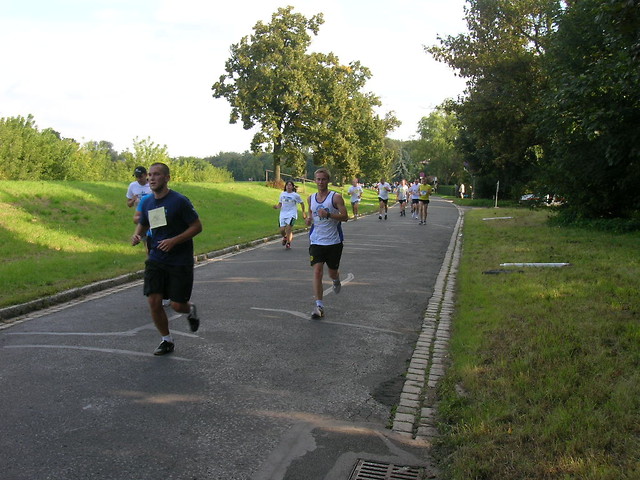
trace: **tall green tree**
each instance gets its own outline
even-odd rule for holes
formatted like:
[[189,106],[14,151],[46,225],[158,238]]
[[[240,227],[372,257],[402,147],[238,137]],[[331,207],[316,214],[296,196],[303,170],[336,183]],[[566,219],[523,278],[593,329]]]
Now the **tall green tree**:
[[411,170],[412,158],[409,149],[405,148],[405,143],[407,142],[396,140],[389,140],[388,144],[393,153],[393,169],[391,179],[395,181],[399,181],[403,179],[411,180],[412,176]]
[[322,13],[308,19],[300,14],[292,12],[293,7],[279,8],[273,16],[270,25],[259,22],[255,25],[253,34],[242,38],[240,42],[231,46],[231,56],[225,64],[225,73],[212,87],[214,98],[227,98],[231,106],[230,123],[236,123],[240,120],[246,130],[259,126],[251,144],[252,151],[257,152],[264,147],[273,153],[275,176],[279,179],[282,160],[292,164],[304,162],[303,147],[308,130],[306,123],[310,115],[315,114],[309,110],[321,102],[315,98],[317,93],[313,83],[317,65],[316,59],[307,53],[311,40],[310,32],[316,36],[323,21]]
[[371,76],[370,70],[356,62],[348,66],[342,66],[334,55],[314,54],[318,68],[315,77],[315,87],[318,94],[315,100],[319,103],[314,106],[314,115],[308,119],[309,128],[306,142],[316,164],[330,166],[336,179],[341,176],[352,177],[358,174],[360,169],[359,161],[361,154],[359,146],[360,138],[358,128],[363,129],[363,122],[370,117],[372,106],[380,104],[375,96],[368,97],[359,91]]
[[640,197],[638,190],[640,179],[640,6],[637,0],[581,0],[570,6],[561,18],[545,63],[549,73],[550,83],[540,115],[541,132],[551,141],[544,160],[547,170],[546,183],[553,192],[567,199],[567,207],[573,215],[585,217],[627,217],[640,210]]
[[523,186],[538,174],[539,146],[544,141],[538,135],[535,115],[540,107],[540,99],[547,80],[541,66],[541,59],[548,45],[562,7],[561,0],[469,0],[466,15],[468,33],[439,39],[440,45],[426,48],[435,58],[448,64],[467,80],[466,96],[454,107],[461,126],[461,145],[465,150],[466,158],[475,174],[498,177],[502,185],[509,185],[512,194],[517,195]]
[[388,131],[399,124],[391,112],[381,119],[373,110],[381,104],[377,96],[361,91],[372,73],[358,62],[342,65],[334,54],[306,53],[311,41],[310,32],[316,35],[323,20],[322,13],[308,19],[292,11],[293,7],[278,9],[268,26],[259,21],[254,28],[254,34],[231,47],[231,57],[225,64],[226,73],[212,87],[215,98],[224,97],[231,103],[230,123],[241,120],[245,129],[259,127],[253,138],[251,148],[255,153],[264,149],[273,153],[275,179],[280,179],[282,165],[287,165],[296,176],[304,173],[307,153],[312,155],[315,163],[329,166],[334,170],[334,177],[353,176],[364,170],[371,170],[376,161],[375,169],[388,169],[389,153],[385,148],[384,139]]
[[393,147],[392,141],[386,137],[387,133],[393,130],[399,123],[395,116],[390,112],[383,118],[373,116],[363,123],[360,133],[360,171],[365,178],[377,181],[383,177],[387,179],[392,178],[393,172],[393,165],[396,158],[396,151]]
[[468,181],[465,176],[462,154],[457,143],[459,135],[459,129],[455,113],[447,109],[445,104],[438,107],[426,117],[421,118],[418,127],[419,139],[416,144],[416,150],[419,158],[428,162],[428,174],[438,177],[439,183],[446,185]]

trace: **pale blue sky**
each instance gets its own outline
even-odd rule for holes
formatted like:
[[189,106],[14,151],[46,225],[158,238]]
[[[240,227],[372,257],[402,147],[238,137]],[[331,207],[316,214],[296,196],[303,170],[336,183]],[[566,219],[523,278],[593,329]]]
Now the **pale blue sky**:
[[219,2],[208,0],[0,0],[0,35],[2,71],[0,78],[0,117],[34,114],[38,128],[53,128],[63,135],[80,141],[105,140],[112,142],[117,150],[132,149],[133,138],[149,138],[158,144],[167,145],[171,156],[210,156],[222,151],[243,151],[248,150],[252,134],[243,130],[240,124],[228,125],[229,106],[225,99],[212,99],[210,87],[224,71],[230,45],[249,35],[258,20],[268,22],[277,8],[289,5],[308,17],[322,11],[325,20],[311,50],[335,53],[343,64],[357,60],[372,70],[373,76],[365,88],[382,98],[382,113],[392,110],[403,123],[390,137],[405,140],[415,136],[418,121],[444,100],[461,94],[465,84],[445,66],[434,61],[423,51],[423,45],[435,44],[437,35],[454,35],[463,31],[464,0],[242,0]]

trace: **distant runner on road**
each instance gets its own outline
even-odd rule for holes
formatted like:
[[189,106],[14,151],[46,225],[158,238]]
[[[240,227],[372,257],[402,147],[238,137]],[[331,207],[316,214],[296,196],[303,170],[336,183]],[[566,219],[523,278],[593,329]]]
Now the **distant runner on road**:
[[352,180],[352,186],[349,188],[347,193],[350,195],[350,200],[353,212],[353,216],[354,220],[357,220],[359,211],[359,203],[360,203],[363,191],[362,187],[359,185],[357,179]]
[[389,194],[392,190],[390,184],[386,182],[383,177],[377,185],[379,205],[379,219],[381,219],[384,211],[384,219],[387,219],[388,206]]
[[297,189],[293,181],[289,180],[285,184],[284,190],[280,195],[278,204],[274,205],[274,209],[280,209],[279,220],[280,231],[282,236],[282,245],[289,249],[291,248],[291,243],[293,238],[293,234],[292,230],[298,215],[298,203],[302,207],[303,218],[306,219],[304,202],[300,196],[296,191]]
[[427,177],[423,177],[420,184],[419,189],[419,205],[420,225],[426,225],[427,221],[428,211],[428,205],[430,201],[430,196],[432,192],[432,186],[428,184]]
[[397,188],[396,192],[396,196],[397,200],[400,205],[400,216],[406,216],[406,204],[409,191],[409,188],[406,182],[406,179],[403,178]]

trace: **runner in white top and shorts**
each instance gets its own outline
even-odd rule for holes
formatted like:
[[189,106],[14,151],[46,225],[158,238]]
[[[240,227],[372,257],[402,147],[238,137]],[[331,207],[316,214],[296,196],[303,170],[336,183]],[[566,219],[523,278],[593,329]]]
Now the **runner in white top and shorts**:
[[307,225],[311,226],[309,251],[310,255],[310,263],[313,268],[313,287],[316,305],[312,312],[311,317],[317,319],[324,317],[323,290],[322,282],[323,278],[324,264],[327,264],[329,277],[333,280],[333,290],[336,294],[340,292],[341,288],[339,269],[343,246],[343,234],[340,222],[348,221],[348,214],[342,196],[338,193],[327,190],[330,177],[328,169],[320,168],[315,172],[314,176],[319,192],[308,197],[309,214],[306,221]]
[[415,180],[409,188],[411,199],[411,206],[412,218],[418,219],[419,207],[419,184],[418,180]]
[[382,178],[379,183],[377,187],[378,192],[379,208],[379,219],[381,219],[384,211],[384,219],[387,219],[388,206],[389,192],[391,192],[391,188],[390,184],[386,182],[384,178]]
[[298,193],[296,193],[297,188],[292,181],[287,181],[285,185],[284,190],[280,195],[278,204],[274,205],[274,209],[280,209],[279,221],[280,231],[282,237],[282,244],[286,249],[290,249],[293,238],[293,227],[297,219],[298,211],[298,204],[301,205],[303,216],[306,219],[304,202]]
[[358,216],[359,205],[363,191],[361,186],[358,183],[357,179],[352,180],[352,186],[349,188],[347,193],[349,194],[353,212],[353,217],[356,221]]
[[406,216],[406,205],[409,189],[405,179],[401,179],[401,184],[397,187],[396,194],[396,198],[400,205],[400,216]]

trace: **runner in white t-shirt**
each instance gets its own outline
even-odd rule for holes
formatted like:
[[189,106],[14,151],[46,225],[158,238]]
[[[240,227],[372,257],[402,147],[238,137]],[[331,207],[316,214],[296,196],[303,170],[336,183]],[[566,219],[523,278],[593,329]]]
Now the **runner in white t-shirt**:
[[289,249],[291,248],[291,244],[293,237],[292,229],[298,216],[298,203],[302,208],[303,218],[306,218],[305,207],[304,202],[298,193],[296,193],[297,188],[292,181],[287,181],[285,185],[284,190],[280,195],[278,204],[274,205],[274,209],[280,209],[279,221],[280,231],[282,238],[282,245]]
[[400,185],[398,185],[396,192],[397,201],[399,202],[400,206],[400,216],[406,216],[406,209],[405,211],[409,190],[409,188],[407,184],[405,179],[402,179]]
[[358,183],[357,179],[352,180],[352,186],[349,188],[347,193],[349,194],[353,212],[354,220],[357,220],[358,214],[358,209],[361,198],[363,191],[362,187]]
[[379,219],[382,219],[382,215],[384,210],[384,218],[386,221],[387,217],[389,192],[391,192],[391,188],[390,184],[386,182],[383,177],[377,185],[379,205]]
[[137,207],[138,204],[142,197],[152,193],[147,177],[147,172],[146,168],[142,166],[139,166],[134,169],[134,176],[136,180],[130,183],[126,195],[128,207]]
[[419,205],[419,184],[418,180],[415,180],[409,188],[411,199],[411,206],[412,218],[418,219]]

